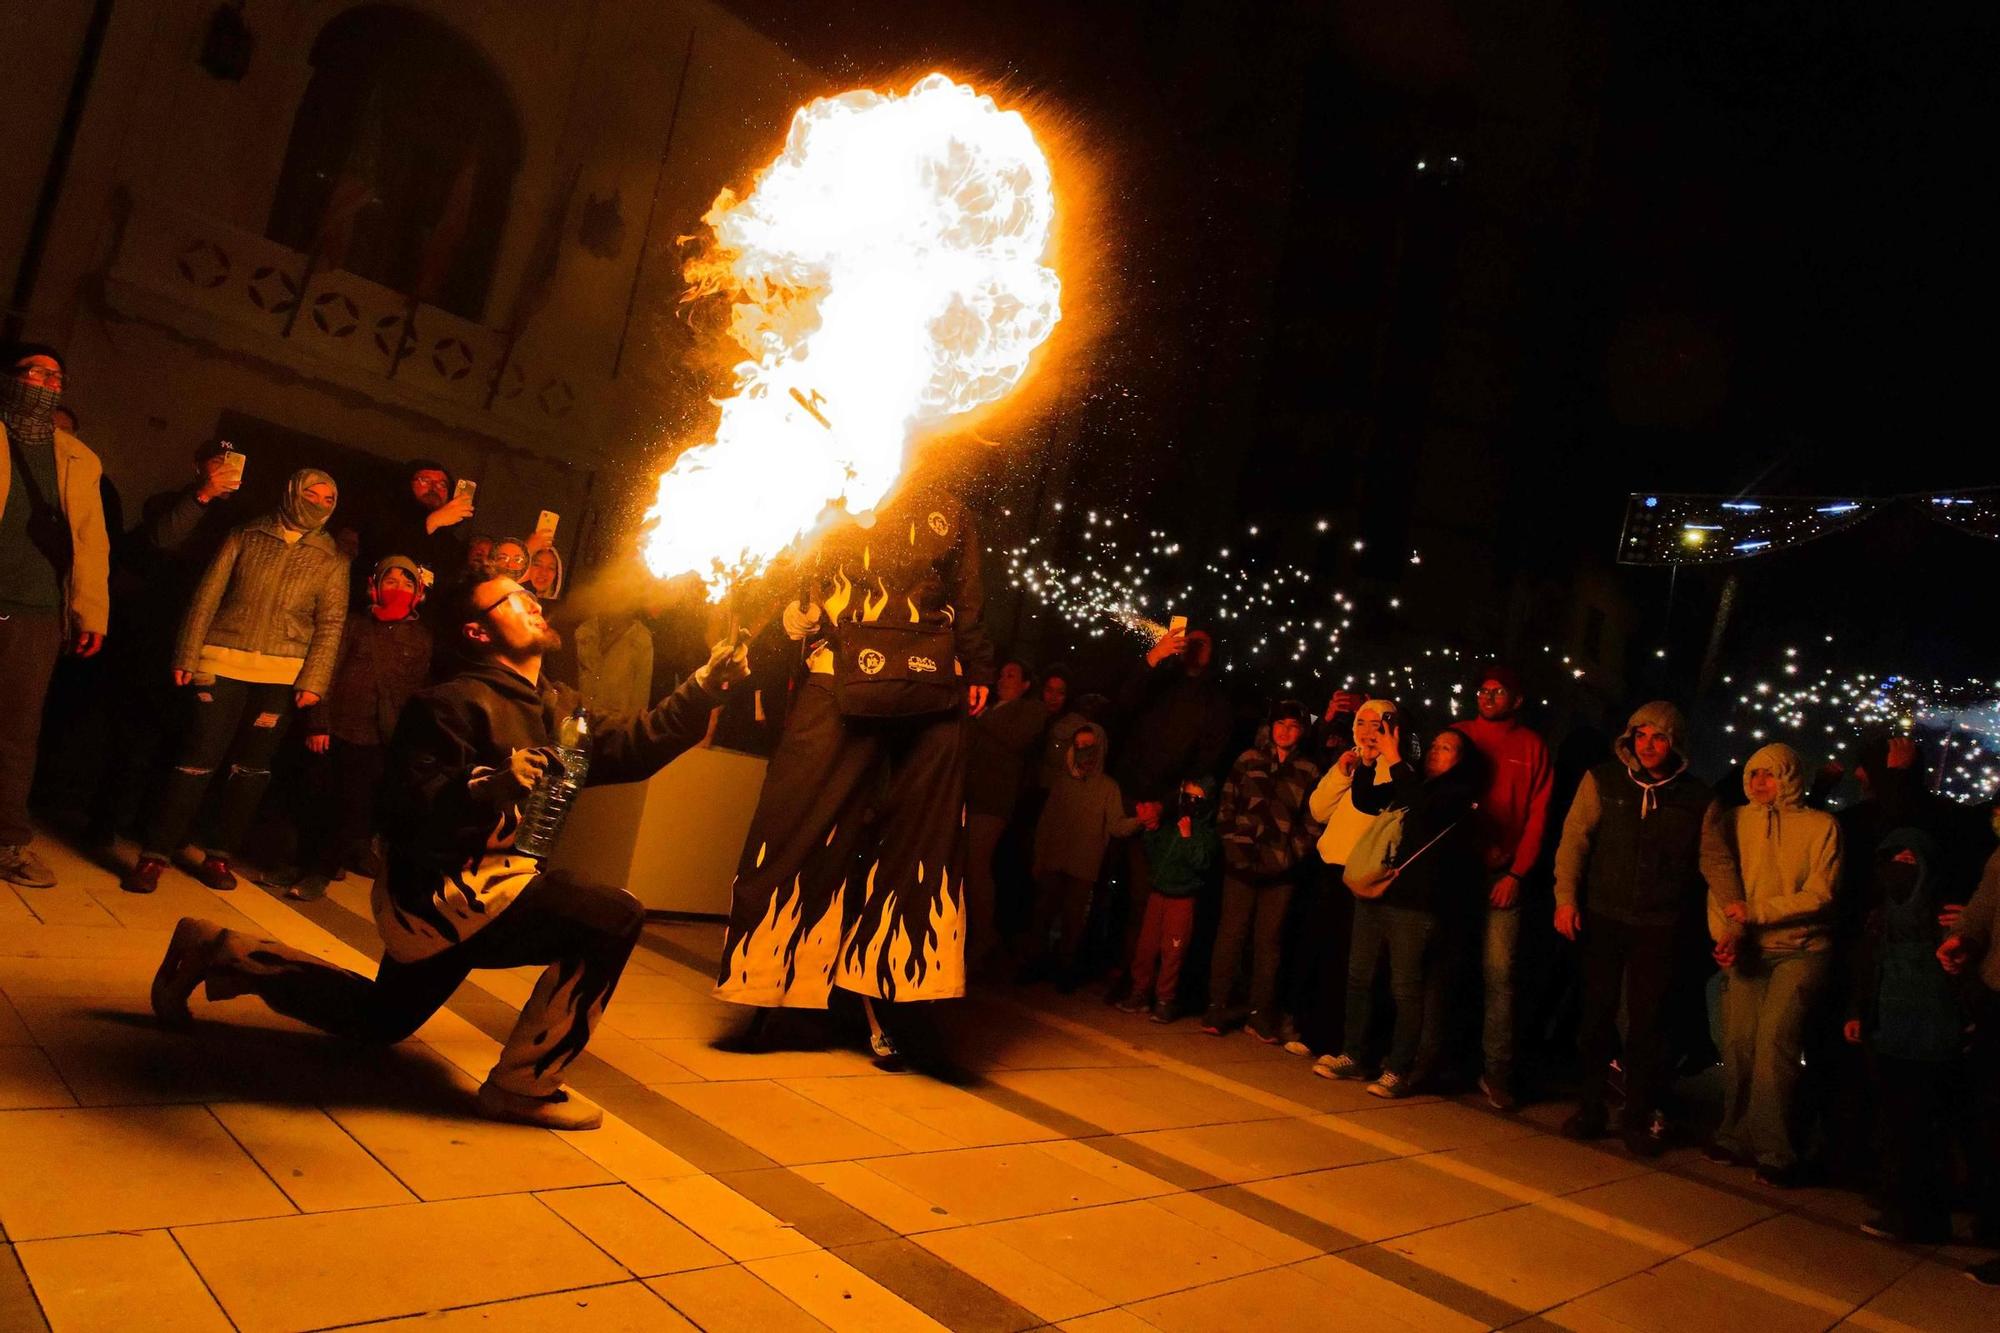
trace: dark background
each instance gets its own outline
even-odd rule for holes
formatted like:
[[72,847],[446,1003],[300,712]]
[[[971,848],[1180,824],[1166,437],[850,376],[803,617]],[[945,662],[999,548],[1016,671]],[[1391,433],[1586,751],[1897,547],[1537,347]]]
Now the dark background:
[[[1068,3],[997,0],[975,6],[733,0],[730,7],[844,85],[939,69],[1028,96],[1094,164],[1093,224],[1106,245],[1087,298],[1102,325],[1076,392],[994,467],[1018,497],[1028,472],[1073,501],[1126,507],[1187,541],[1223,545],[1260,522],[1271,560],[1292,560],[1338,579],[1368,605],[1354,633],[1522,653],[1576,635],[1571,594],[1586,582],[1621,605],[1628,636],[1615,704],[1663,689],[1688,697],[1725,570],[1683,570],[1668,601],[1668,572],[1609,564],[1629,490],[1869,495],[2000,482],[1990,441],[1992,56],[2000,21],[1992,7],[1795,3],[1687,6],[1401,0],[1395,4]],[[1763,662],[1798,637],[1836,631],[1855,668],[1987,675],[2000,641],[1982,594],[2000,568],[1996,545],[1896,515],[1794,551],[1743,562],[1724,665]],[[1394,592],[1407,606],[1393,621],[1373,608]]]

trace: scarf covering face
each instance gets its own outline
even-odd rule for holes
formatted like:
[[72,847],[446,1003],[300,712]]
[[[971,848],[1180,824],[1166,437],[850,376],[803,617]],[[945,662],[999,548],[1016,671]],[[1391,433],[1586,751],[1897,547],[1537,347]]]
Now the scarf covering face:
[[63,397],[59,390],[30,384],[10,376],[0,380],[0,421],[4,421],[9,432],[25,442],[48,443],[54,439],[54,412]]
[[[1102,729],[1093,724],[1086,724],[1073,734],[1068,745],[1065,760],[1067,770],[1071,776],[1080,780],[1094,777],[1102,768],[1106,736]],[[1076,742],[1078,738],[1087,734],[1091,735],[1094,743],[1079,746]]]
[[[313,468],[304,468],[294,473],[288,482],[279,513],[284,523],[295,530],[308,534],[320,530],[332,515],[338,499],[338,485],[327,472]],[[323,483],[335,491],[335,503],[326,505],[316,504],[307,499],[304,493],[307,487]]]

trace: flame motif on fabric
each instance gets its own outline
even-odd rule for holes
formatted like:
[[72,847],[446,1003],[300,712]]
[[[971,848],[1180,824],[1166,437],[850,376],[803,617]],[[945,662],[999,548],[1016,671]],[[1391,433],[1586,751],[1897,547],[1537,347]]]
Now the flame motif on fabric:
[[647,566],[662,578],[691,570],[702,576],[712,600],[792,546],[837,502],[857,518],[871,513],[899,478],[915,443],[942,423],[1012,393],[1060,319],[1061,279],[1050,265],[1055,211],[1050,163],[1024,119],[966,86],[934,73],[900,96],[861,90],[814,101],[795,114],[784,148],[743,197],[724,190],[706,215],[709,247],[687,266],[690,299],[715,295],[730,302],[729,338],[744,350],[712,440],[684,451],[661,481],[642,545]]
[[890,594],[885,582],[878,577],[876,593],[864,593],[862,610],[860,619],[864,622],[874,622],[879,620],[890,599]]

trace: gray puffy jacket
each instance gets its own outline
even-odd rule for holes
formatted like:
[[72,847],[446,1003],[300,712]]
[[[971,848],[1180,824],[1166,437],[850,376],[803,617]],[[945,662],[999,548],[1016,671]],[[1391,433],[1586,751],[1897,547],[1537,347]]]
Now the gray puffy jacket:
[[348,563],[323,529],[286,543],[279,520],[274,514],[232,530],[208,566],[184,616],[176,645],[173,665],[177,670],[196,671],[203,644],[304,660],[294,688],[325,696],[335,669],[348,602]]

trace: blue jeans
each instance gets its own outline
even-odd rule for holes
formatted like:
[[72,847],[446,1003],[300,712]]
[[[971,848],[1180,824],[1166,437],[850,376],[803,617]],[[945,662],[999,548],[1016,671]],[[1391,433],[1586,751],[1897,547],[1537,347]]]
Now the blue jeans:
[[1485,909],[1483,958],[1484,1010],[1482,1041],[1485,1072],[1503,1082],[1510,1076],[1514,1059],[1514,967],[1520,927],[1520,910],[1516,907]]
[[1437,921],[1431,912],[1385,906],[1375,901],[1356,902],[1348,972],[1344,1053],[1365,1063],[1364,1045],[1372,1016],[1373,980],[1378,959],[1385,947],[1389,957],[1390,987],[1395,1009],[1390,1051],[1384,1069],[1407,1077],[1415,1061],[1423,1025],[1425,996],[1425,967]]

